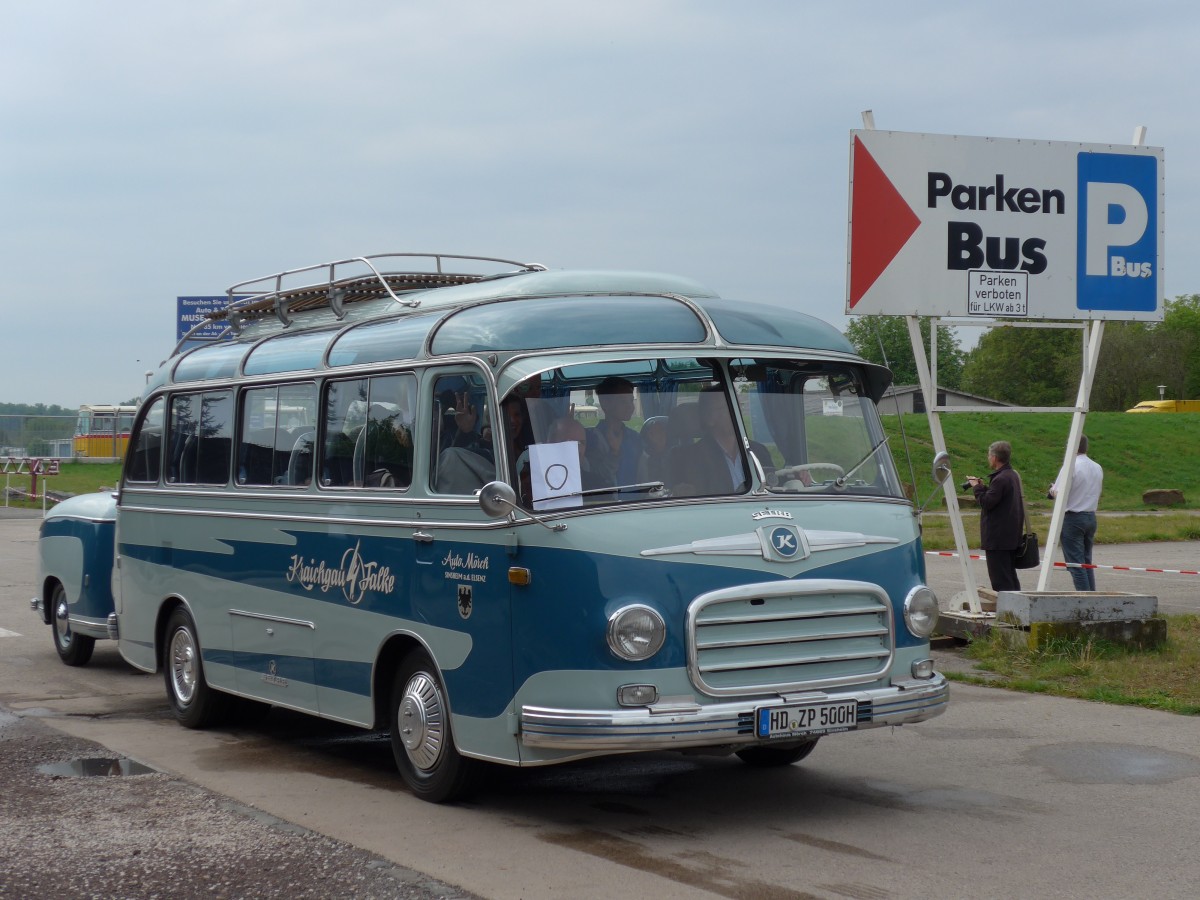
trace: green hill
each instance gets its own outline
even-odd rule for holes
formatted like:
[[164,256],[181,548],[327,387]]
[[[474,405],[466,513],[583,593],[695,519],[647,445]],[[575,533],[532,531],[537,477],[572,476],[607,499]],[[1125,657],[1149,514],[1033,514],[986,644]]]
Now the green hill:
[[[1141,494],[1148,489],[1182,489],[1189,509],[1200,509],[1200,414],[1132,414],[1121,412],[1089,413],[1084,429],[1090,440],[1089,455],[1104,467],[1105,475],[1102,510],[1145,510]],[[940,416],[951,460],[954,484],[961,484],[967,475],[987,475],[986,448],[995,440],[1008,440],[1013,446],[1013,467],[1021,474],[1030,510],[1052,508],[1044,493],[1061,466],[1071,419],[1070,413],[953,413]],[[920,503],[933,489],[929,473],[933,452],[927,417],[922,414],[897,415],[883,416],[890,445],[903,481],[912,484],[906,444],[916,478],[914,495]]]

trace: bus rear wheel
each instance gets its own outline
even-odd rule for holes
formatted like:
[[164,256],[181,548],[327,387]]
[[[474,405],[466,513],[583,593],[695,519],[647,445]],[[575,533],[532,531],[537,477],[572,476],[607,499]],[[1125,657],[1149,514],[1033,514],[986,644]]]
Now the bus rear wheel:
[[60,583],[55,583],[51,600],[52,622],[54,644],[62,662],[70,666],[83,666],[91,659],[94,650],[95,638],[78,634],[71,627],[69,619],[69,606],[65,590]]
[[428,801],[438,803],[461,797],[472,788],[481,765],[478,761],[463,757],[455,747],[445,692],[433,661],[423,649],[415,649],[407,655],[396,672],[391,699],[390,735],[393,752],[399,772],[415,796]]
[[211,688],[205,680],[200,646],[194,621],[185,608],[180,607],[172,612],[167,624],[165,641],[164,676],[168,700],[179,723],[187,728],[198,729],[216,725],[225,718],[230,697]]
[[742,761],[751,766],[764,768],[790,765],[804,759],[811,754],[820,738],[814,738],[803,743],[794,745],[777,747],[771,746],[754,746],[737,751],[737,755]]

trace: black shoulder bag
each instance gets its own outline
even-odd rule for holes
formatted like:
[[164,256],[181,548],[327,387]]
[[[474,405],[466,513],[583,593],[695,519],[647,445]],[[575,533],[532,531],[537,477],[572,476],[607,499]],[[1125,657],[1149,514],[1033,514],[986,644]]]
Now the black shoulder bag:
[[1023,516],[1024,530],[1017,548],[1015,559],[1015,568],[1020,569],[1028,569],[1037,568],[1040,562],[1039,555],[1038,535],[1032,531],[1023,499],[1023,485],[1018,474],[1018,486]]

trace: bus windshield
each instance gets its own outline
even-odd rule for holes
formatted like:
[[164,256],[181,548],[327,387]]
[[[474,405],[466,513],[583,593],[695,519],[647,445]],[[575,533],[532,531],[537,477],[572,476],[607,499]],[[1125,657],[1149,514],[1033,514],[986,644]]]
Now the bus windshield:
[[522,382],[501,404],[501,427],[514,470],[510,475],[525,509],[545,510],[680,497],[740,495],[756,490],[793,494],[832,493],[902,497],[873,403],[861,391],[861,381],[855,367],[831,363],[796,364],[790,361],[649,359],[610,364],[563,367]]

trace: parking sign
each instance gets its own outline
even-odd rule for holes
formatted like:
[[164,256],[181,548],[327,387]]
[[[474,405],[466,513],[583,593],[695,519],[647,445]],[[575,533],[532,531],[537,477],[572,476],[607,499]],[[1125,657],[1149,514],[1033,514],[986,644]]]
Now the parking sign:
[[1162,250],[1164,241],[1163,150],[1159,148],[967,137],[864,130],[852,132],[847,274],[847,313],[993,318],[1158,320],[1162,318]]

